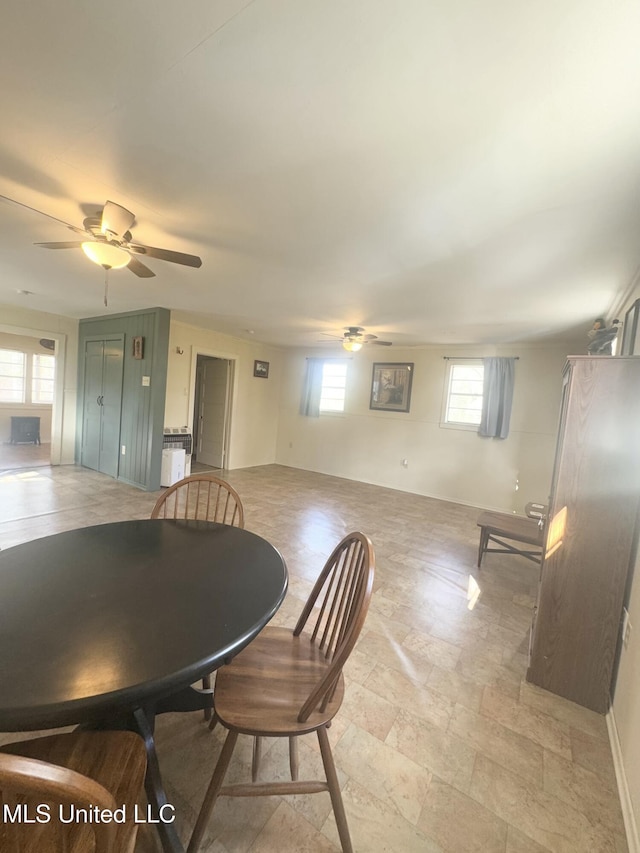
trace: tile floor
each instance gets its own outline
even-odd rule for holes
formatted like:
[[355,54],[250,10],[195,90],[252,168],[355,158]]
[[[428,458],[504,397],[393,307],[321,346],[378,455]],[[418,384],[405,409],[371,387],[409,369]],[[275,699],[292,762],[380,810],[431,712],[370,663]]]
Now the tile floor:
[[[266,466],[229,472],[226,476],[243,497],[247,527],[271,540],[286,557],[291,577],[288,597],[273,621],[292,625],[328,553],[345,533],[358,528],[372,536],[377,556],[376,590],[360,641],[345,670],[347,689],[345,702],[330,731],[354,847],[356,853],[442,853],[544,853],[624,853],[627,848],[604,718],[525,683],[528,631],[538,568],[520,557],[488,555],[481,573],[475,569],[478,533],[474,508],[279,466]],[[120,519],[147,517],[157,495],[141,492],[83,468],[64,467],[17,470],[0,475],[0,548],[71,528]],[[219,800],[203,848],[206,853],[292,853],[340,850],[327,793],[307,797]],[[168,794],[180,813],[179,831],[187,837],[221,744],[223,732],[209,733],[200,713],[161,716],[157,728],[158,750]],[[286,743],[268,742],[261,772],[265,777],[287,776]],[[300,747],[301,771],[321,779],[318,745],[311,736]],[[251,744],[243,737],[228,778],[248,780]],[[153,834],[142,831],[137,848],[141,853],[157,849]]]

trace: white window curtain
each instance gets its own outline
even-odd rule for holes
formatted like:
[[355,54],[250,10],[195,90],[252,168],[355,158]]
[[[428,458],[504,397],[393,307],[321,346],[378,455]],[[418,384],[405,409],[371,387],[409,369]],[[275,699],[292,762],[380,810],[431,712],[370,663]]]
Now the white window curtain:
[[515,369],[515,358],[509,357],[492,357],[483,359],[484,369],[484,379],[482,412],[478,435],[504,439],[508,437],[513,396]]
[[323,374],[323,367],[325,359],[319,358],[307,358],[307,367],[300,408],[300,414],[310,417],[319,417]]

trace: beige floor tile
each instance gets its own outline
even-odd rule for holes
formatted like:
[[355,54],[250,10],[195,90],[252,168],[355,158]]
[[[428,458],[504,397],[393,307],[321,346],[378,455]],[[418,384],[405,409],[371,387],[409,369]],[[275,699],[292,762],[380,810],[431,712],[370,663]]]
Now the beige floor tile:
[[624,826],[620,802],[616,791],[600,784],[596,774],[560,757],[547,749],[544,755],[544,791],[569,804],[579,811],[587,812],[592,820],[601,824],[610,830],[613,834],[624,835]]
[[401,710],[386,740],[387,745],[397,750],[440,778],[464,792],[468,791],[476,752],[455,735],[448,733],[404,710]]
[[433,665],[422,656],[408,649],[399,643],[392,642],[389,638],[368,630],[365,623],[363,636],[358,645],[358,650],[380,663],[399,672],[416,683],[425,683],[431,672]]
[[352,724],[340,739],[335,750],[335,761],[347,775],[376,797],[395,810],[410,823],[416,824],[422,808],[431,782],[432,774],[396,750],[378,740],[367,732]]
[[617,781],[609,743],[598,736],[592,736],[579,729],[572,727],[570,731],[572,758],[577,765],[593,772],[598,777],[599,783],[617,793]]
[[[443,853],[442,848],[417,827],[400,816],[395,809],[387,805],[353,780],[349,780],[342,793],[353,849],[359,853]],[[339,848],[339,838],[333,818],[329,818],[322,832]]]
[[422,812],[417,826],[427,835],[435,840],[443,850],[449,853],[504,853],[507,835],[507,824],[493,813],[466,795],[434,777]]
[[470,747],[540,788],[543,788],[543,751],[542,747],[523,736],[502,725],[498,722],[481,714],[477,714],[461,705],[456,705],[451,720],[448,731],[456,736]]
[[579,705],[547,691],[527,682],[523,681],[521,685],[520,700],[522,704],[534,709],[541,711],[559,721],[602,740],[608,743],[608,735],[605,717]]
[[483,686],[466,678],[458,672],[448,671],[434,666],[425,684],[426,689],[433,690],[446,697],[455,703],[459,703],[472,710],[478,711],[481,705]]
[[[281,853],[335,853],[341,848],[317,830],[300,814],[293,809],[288,803],[281,801],[250,848],[251,853],[265,853],[277,850]],[[250,800],[249,803],[254,803],[258,800]]]
[[461,651],[459,647],[453,644],[417,631],[412,631],[402,642],[403,647],[423,657],[426,661],[443,669],[454,669],[460,657]]
[[613,834],[581,812],[503,768],[479,754],[474,769],[469,793],[471,797],[508,823],[554,853],[576,853],[581,850],[593,853],[610,853],[616,848]]
[[382,665],[378,664],[374,668],[365,682],[365,687],[377,694],[393,702],[397,706],[411,709],[412,714],[430,722],[441,729],[446,730],[453,711],[453,701],[434,690],[430,690],[415,683],[400,673]]
[[508,826],[506,850],[505,853],[548,853],[549,848],[544,847],[512,826]]
[[386,738],[399,712],[396,704],[366,688],[356,683],[351,683],[346,693],[340,713],[381,741]]
[[481,714],[497,722],[516,733],[528,738],[541,746],[551,750],[570,760],[571,752],[570,727],[541,712],[521,704],[516,700],[493,688],[488,687],[484,690],[481,707]]

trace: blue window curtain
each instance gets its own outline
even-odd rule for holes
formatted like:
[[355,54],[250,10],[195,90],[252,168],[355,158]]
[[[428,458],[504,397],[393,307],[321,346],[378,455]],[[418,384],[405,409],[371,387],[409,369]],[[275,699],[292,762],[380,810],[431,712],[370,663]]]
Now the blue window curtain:
[[322,387],[323,367],[325,359],[319,358],[308,358],[306,374],[304,383],[300,408],[300,414],[310,417],[319,417],[320,409],[320,400]]
[[507,357],[491,357],[483,359],[484,371],[483,402],[481,420],[478,432],[479,436],[484,436],[504,439],[508,437],[513,396],[515,369],[515,358]]

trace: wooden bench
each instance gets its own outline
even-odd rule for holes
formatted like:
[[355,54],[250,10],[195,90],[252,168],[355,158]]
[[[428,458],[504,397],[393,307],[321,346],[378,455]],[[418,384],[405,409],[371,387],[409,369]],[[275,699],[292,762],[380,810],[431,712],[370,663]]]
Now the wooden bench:
[[[502,553],[506,552],[518,554],[539,564],[541,560],[544,537],[544,532],[540,523],[541,519],[494,511],[484,511],[478,517],[477,524],[480,528],[480,541],[478,555],[478,568],[480,569],[483,555],[488,552]],[[516,542],[534,546],[535,550],[517,547],[510,542]],[[500,547],[493,548],[489,547],[489,543],[494,543]]]

